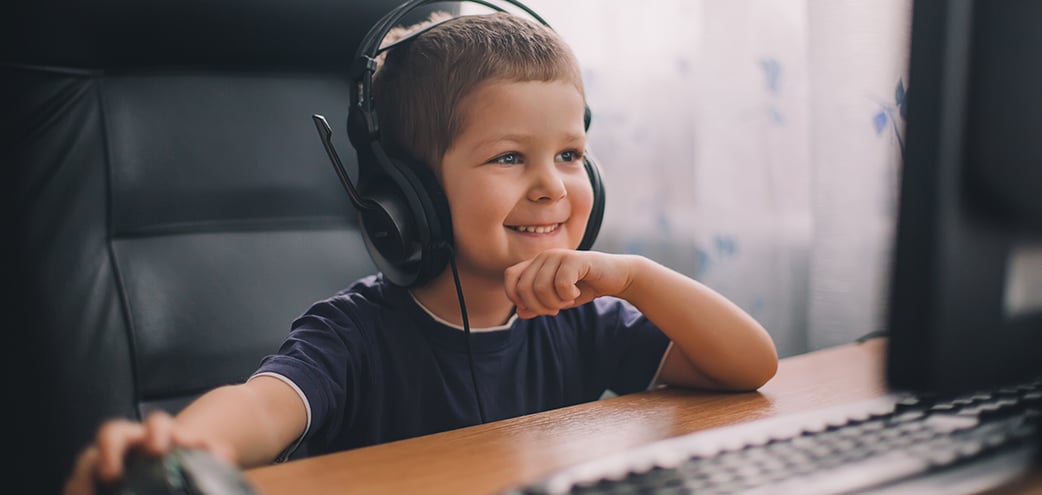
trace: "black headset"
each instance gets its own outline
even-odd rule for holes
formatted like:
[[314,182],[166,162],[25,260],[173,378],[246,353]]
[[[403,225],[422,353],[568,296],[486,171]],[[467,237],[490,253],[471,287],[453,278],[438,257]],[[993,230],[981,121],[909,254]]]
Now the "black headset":
[[[322,115],[313,115],[314,120],[339,177],[359,215],[359,221],[367,249],[376,266],[392,284],[405,287],[422,285],[442,272],[453,253],[453,233],[447,199],[431,168],[422,163],[388,155],[380,141],[380,128],[371,91],[373,76],[377,66],[376,58],[380,53],[411,40],[432,26],[409,35],[385,47],[380,46],[387,33],[408,14],[419,7],[446,0],[410,0],[393,9],[373,26],[359,45],[351,72],[351,104],[347,121],[348,136],[357,153],[360,183],[366,186],[361,193],[353,186],[331,144],[331,130]],[[588,151],[584,159],[584,166],[593,189],[593,205],[579,249],[586,250],[592,246],[600,229],[604,211],[605,194],[598,167]],[[514,0],[502,0],[524,11],[546,27],[550,25],[529,8]],[[503,8],[482,0],[457,0],[480,4],[500,12],[506,12]],[[591,113],[587,105],[584,115],[585,130],[589,128]]]

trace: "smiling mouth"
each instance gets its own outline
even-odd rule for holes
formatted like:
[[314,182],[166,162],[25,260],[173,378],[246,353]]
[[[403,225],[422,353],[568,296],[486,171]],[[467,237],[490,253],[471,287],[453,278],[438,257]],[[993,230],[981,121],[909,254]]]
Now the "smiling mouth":
[[556,224],[546,225],[531,225],[509,226],[506,227],[515,231],[527,233],[537,233],[542,234],[554,232],[563,224],[557,222]]

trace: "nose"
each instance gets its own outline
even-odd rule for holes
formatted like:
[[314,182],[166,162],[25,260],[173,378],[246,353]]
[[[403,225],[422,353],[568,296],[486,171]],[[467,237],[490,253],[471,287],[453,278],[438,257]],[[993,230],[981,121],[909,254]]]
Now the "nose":
[[530,169],[532,176],[528,196],[531,201],[556,201],[562,199],[567,196],[567,189],[565,183],[564,178],[554,162],[551,159],[550,163],[544,163]]

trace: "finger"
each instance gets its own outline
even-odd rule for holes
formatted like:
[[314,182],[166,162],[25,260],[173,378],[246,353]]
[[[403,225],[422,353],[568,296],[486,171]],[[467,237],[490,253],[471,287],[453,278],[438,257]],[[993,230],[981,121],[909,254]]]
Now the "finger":
[[581,261],[573,256],[568,259],[563,261],[557,271],[553,282],[555,290],[558,296],[563,302],[564,306],[572,306],[581,294],[580,290],[576,284],[580,280],[583,271],[579,268],[583,265]]
[[531,263],[531,260],[526,260],[507,268],[504,272],[504,289],[508,298],[513,303],[518,306],[522,306],[522,302],[517,290],[518,281],[525,268]]
[[145,418],[144,424],[146,432],[144,447],[147,453],[158,456],[166,453],[171,449],[173,441],[172,439],[175,426],[174,419],[168,413],[161,411],[154,411]]
[[560,297],[556,286],[557,284],[558,273],[565,257],[560,255],[548,256],[540,271],[535,275],[534,282],[534,292],[542,306],[548,308],[551,312],[548,314],[557,314],[559,311],[568,301]]
[[63,491],[63,495],[93,495],[95,486],[97,482],[96,473],[96,467],[99,456],[98,449],[92,445],[86,449],[78,456],[71,475],[65,484]]
[[124,459],[126,452],[132,446],[141,444],[145,440],[146,432],[142,424],[125,420],[113,420],[103,424],[98,433],[95,444],[97,449],[96,474],[97,478],[104,482],[112,481],[122,476]]
[[524,307],[536,314],[547,314],[550,310],[541,303],[536,293],[535,279],[546,262],[546,256],[537,256],[525,270],[521,274],[517,284],[517,290]]

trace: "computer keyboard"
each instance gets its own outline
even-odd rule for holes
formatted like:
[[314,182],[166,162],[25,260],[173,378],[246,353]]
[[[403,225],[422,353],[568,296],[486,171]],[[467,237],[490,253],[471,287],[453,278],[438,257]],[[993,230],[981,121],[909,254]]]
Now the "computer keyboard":
[[761,420],[699,432],[656,442],[633,450],[562,470],[539,482],[506,491],[510,495],[562,494],[797,494],[802,495],[856,493],[973,493],[988,489],[1025,472],[1032,464],[1039,439],[1039,417],[1042,404],[1042,380],[945,399],[894,393],[881,398],[793,416]]

